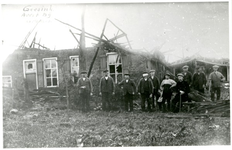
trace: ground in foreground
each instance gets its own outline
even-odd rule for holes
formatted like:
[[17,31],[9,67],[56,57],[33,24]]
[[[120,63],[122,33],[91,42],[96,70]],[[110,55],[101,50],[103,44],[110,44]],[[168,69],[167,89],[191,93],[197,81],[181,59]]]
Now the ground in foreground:
[[224,145],[230,145],[230,118],[226,117],[211,117],[213,116],[195,117],[189,113],[181,113],[175,114],[171,113],[151,112],[153,113],[136,111],[132,113],[115,111],[111,112],[96,111],[92,111],[88,113],[82,113],[76,110],[58,109],[46,109],[41,107],[41,109],[22,110],[15,114],[4,114],[3,119],[3,132],[4,148],[20,148],[65,147],[99,147],[144,146],[173,146]]

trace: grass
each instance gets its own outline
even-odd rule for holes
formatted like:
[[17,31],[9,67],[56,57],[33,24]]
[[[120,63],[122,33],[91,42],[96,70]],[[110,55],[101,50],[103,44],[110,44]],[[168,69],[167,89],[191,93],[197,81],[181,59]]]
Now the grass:
[[[56,111],[44,112],[33,112],[39,116],[36,116],[29,112],[21,112],[20,114],[10,115],[6,118],[4,116],[3,126],[4,130],[4,148],[25,148],[48,147],[77,147],[77,139],[87,137],[83,144],[87,147],[98,147],[131,146],[163,146],[198,145],[230,145],[230,133],[229,126],[230,128],[229,118],[215,118],[212,122],[208,119],[195,119],[191,118],[179,119],[173,119],[165,118],[165,114],[159,113],[141,113],[137,112],[133,113],[103,112],[92,112],[84,114],[73,110],[54,110]],[[213,124],[219,126],[218,128],[214,128]]]
[[[38,109],[21,109],[17,114],[9,114],[10,109],[5,107],[3,110],[3,144],[4,148],[39,148],[70,147],[76,147],[80,146],[89,147],[110,147],[161,146],[187,146],[210,145],[230,145],[230,118],[226,117],[193,118],[191,114],[181,113],[176,114],[156,112],[149,113],[136,110],[132,113],[115,111],[111,112],[96,111],[92,111],[88,113],[83,113],[76,110],[58,109],[63,108],[64,103],[58,100],[54,100],[43,105],[36,103],[33,105]],[[2,104],[5,106],[9,107],[10,99]],[[184,115],[188,115],[191,117],[180,117]]]

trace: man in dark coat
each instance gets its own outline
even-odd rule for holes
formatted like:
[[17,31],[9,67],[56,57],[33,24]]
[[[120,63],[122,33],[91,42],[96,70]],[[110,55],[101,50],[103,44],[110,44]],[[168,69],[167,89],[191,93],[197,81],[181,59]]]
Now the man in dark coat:
[[202,67],[198,66],[196,67],[197,71],[198,72],[194,73],[192,83],[192,87],[196,90],[202,93],[204,93],[204,90],[206,86],[206,81],[207,83],[206,77],[202,70]]
[[[150,79],[152,80],[153,86],[154,90],[153,88],[152,99],[152,108],[154,109],[157,103],[158,98],[159,96],[158,91],[160,84],[159,80],[155,75],[155,70],[150,70]],[[154,100],[156,97],[156,101]]]
[[[123,91],[124,100],[125,106],[125,110],[128,111],[133,111],[133,95],[134,95],[136,90],[136,86],[133,80],[130,79],[130,75],[128,74],[124,74],[124,79],[119,83],[119,87],[120,85]],[[128,103],[130,107],[130,110],[128,110]]]
[[145,111],[145,102],[147,102],[147,107],[148,111],[151,111],[151,107],[150,98],[152,98],[153,88],[153,84],[150,78],[148,78],[148,73],[146,72],[143,73],[143,78],[140,79],[138,86],[138,94],[141,95],[141,105],[142,111]]
[[177,112],[179,111],[179,107],[182,107],[182,102],[184,102],[189,101],[188,97],[188,93],[190,92],[189,84],[185,81],[184,80],[184,75],[181,73],[180,73],[176,76],[178,76],[178,81],[176,85],[176,93],[177,93],[175,97],[172,102],[172,110],[173,112]]
[[108,70],[104,70],[106,71],[103,71],[104,76],[100,79],[99,90],[99,95],[103,96],[102,97],[102,108],[105,112],[105,110],[110,111],[112,106],[111,105],[111,98],[113,94],[114,96],[115,92],[115,87],[114,80],[113,78],[109,76]]
[[90,96],[92,96],[93,90],[91,80],[87,77],[87,73],[88,72],[84,71],[82,73],[81,71],[81,76],[78,80],[76,85],[80,95],[81,105],[82,112],[86,112],[89,111],[90,107],[89,102]]
[[190,86],[191,86],[192,80],[192,73],[188,71],[189,66],[186,65],[182,67],[183,71],[182,73],[184,76],[184,81],[186,81],[189,85]]

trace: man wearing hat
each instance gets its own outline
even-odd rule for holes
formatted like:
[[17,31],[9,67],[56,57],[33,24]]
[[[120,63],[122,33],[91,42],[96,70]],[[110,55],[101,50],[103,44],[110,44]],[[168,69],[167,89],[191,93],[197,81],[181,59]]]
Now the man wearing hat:
[[225,78],[218,70],[219,66],[218,65],[214,65],[213,68],[214,71],[209,75],[209,89],[211,93],[211,100],[214,101],[215,101],[215,93],[217,96],[217,100],[220,100],[221,92],[221,82],[225,80]]
[[148,78],[148,72],[145,72],[144,71],[143,76],[140,80],[138,84],[138,94],[141,95],[141,105],[142,111],[145,111],[145,104],[147,101],[147,107],[148,111],[151,111],[151,107],[150,98],[152,97],[153,89],[153,84],[150,78]]
[[205,74],[202,70],[202,67],[198,66],[196,67],[197,71],[197,72],[193,74],[192,87],[196,90],[202,93],[204,93],[204,88],[205,90],[207,80]]
[[192,73],[188,71],[189,66],[186,65],[182,67],[183,71],[182,73],[184,76],[184,81],[185,81],[190,85],[191,85],[192,79]]
[[115,91],[115,87],[114,80],[113,78],[109,76],[108,70],[104,70],[106,71],[103,71],[104,76],[100,79],[99,90],[99,95],[103,96],[102,97],[102,109],[105,111],[110,111],[112,106],[111,105],[111,99],[112,95],[114,95]]
[[162,108],[159,108],[163,110],[161,111],[164,112],[166,111],[165,103],[167,100],[167,111],[170,111],[171,108],[170,103],[171,98],[172,94],[172,89],[175,85],[176,87],[176,82],[172,79],[170,77],[170,73],[167,72],[165,75],[165,79],[161,82],[160,88],[162,92],[162,95],[163,99],[161,103]]
[[91,80],[87,77],[87,73],[86,71],[83,71],[81,72],[81,76],[78,80],[76,85],[79,92],[78,92],[80,95],[81,105],[82,109],[81,107],[82,112],[86,112],[89,111],[90,108],[89,103],[90,96],[92,96],[93,90]]
[[[124,100],[125,106],[125,111],[132,111],[133,111],[133,95],[134,95],[136,90],[136,86],[133,80],[130,79],[130,77],[129,73],[125,73],[127,74],[124,74],[124,79],[119,83],[119,87],[120,85],[123,91]],[[128,103],[130,107],[130,109],[128,110],[128,109]]]
[[[154,90],[153,88],[152,99],[152,108],[154,109],[156,105],[155,106],[157,99],[158,101],[158,91],[160,84],[159,80],[155,75],[155,70],[150,70],[150,79],[152,80],[153,86]],[[154,100],[156,97],[156,101]]]
[[173,100],[172,103],[172,111],[174,112],[178,112],[180,107],[182,107],[182,102],[184,102],[189,101],[188,97],[188,93],[190,92],[189,84],[185,81],[184,80],[184,75],[181,73],[179,73],[178,75],[177,73],[178,81],[176,85],[176,90],[177,94]]

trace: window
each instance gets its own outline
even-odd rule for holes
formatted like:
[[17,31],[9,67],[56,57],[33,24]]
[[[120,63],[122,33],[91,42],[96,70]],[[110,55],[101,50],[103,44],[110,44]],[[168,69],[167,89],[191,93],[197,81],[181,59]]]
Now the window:
[[58,85],[58,71],[57,62],[57,58],[45,58],[44,60],[43,58],[44,64],[44,73],[45,83],[45,87],[57,87]]
[[70,61],[71,65],[70,63],[71,67],[71,72],[72,74],[75,73],[79,74],[79,56],[70,56],[69,59],[70,57]]
[[2,86],[5,87],[12,87],[12,77],[10,76],[2,76]]
[[25,63],[25,73],[35,73],[36,71],[36,67],[35,60],[31,60],[29,61],[27,60],[23,63]]
[[114,79],[115,83],[117,83],[121,81],[122,79],[122,63],[121,58],[117,53],[113,53],[113,52],[111,53],[107,53],[107,67],[109,71],[110,76]]

